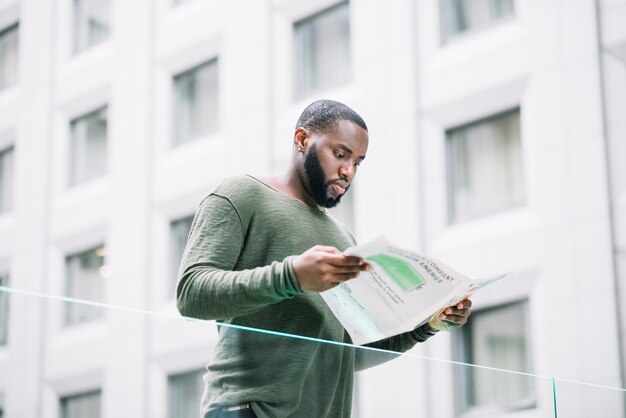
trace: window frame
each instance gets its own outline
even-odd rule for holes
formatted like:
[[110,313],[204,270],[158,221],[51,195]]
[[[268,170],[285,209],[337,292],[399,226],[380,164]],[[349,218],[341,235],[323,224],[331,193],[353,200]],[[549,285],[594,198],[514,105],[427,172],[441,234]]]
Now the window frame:
[[[98,107],[87,112],[74,117],[69,120],[69,159],[67,179],[67,184],[69,188],[73,188],[107,176],[109,172],[109,125],[110,121],[109,114],[109,104],[106,103]],[[104,171],[94,176],[78,178],[78,169],[77,142],[79,139],[75,127],[79,121],[93,117],[102,112],[105,113],[106,126],[105,145],[105,154],[100,157],[104,159]],[[87,141],[87,136],[81,140]]]
[[[167,409],[169,417],[176,418],[176,403],[177,401],[176,394],[173,388],[174,384],[174,380],[183,377],[189,377],[194,376],[200,374],[201,380],[203,382],[203,377],[206,372],[206,368],[203,367],[198,369],[189,369],[184,371],[176,372],[171,373],[167,375]],[[203,393],[204,387],[201,387],[200,392],[200,398],[198,404],[198,408],[200,407],[200,403]]]
[[[351,4],[350,0],[342,0],[337,2],[298,19],[294,20],[291,25],[292,47],[292,65],[293,71],[292,92],[292,99],[298,101],[314,95],[323,91],[339,87],[349,83],[354,77],[354,66],[353,51],[354,49],[352,39],[353,39],[351,17]],[[348,17],[348,40],[347,44],[349,49],[347,54],[348,60],[348,77],[344,80],[335,81],[325,84],[319,84],[307,89],[303,88],[300,84],[302,63],[298,60],[299,52],[298,27],[299,27],[331,13],[335,10],[342,8],[346,6]]]
[[[0,176],[0,215],[12,212],[13,208],[14,201],[15,171],[15,147],[14,143],[9,143],[9,145],[3,147],[0,143],[0,160],[10,153],[12,154],[11,158],[13,159],[12,164],[13,164],[12,169],[10,181],[11,186],[9,187],[8,192],[6,196],[4,195],[5,191],[2,186],[4,179]],[[8,202],[6,207],[4,208],[5,202]]]
[[82,10],[84,6],[83,2],[91,0],[73,0],[71,8],[72,25],[71,48],[71,54],[75,56],[79,55],[110,40],[112,37],[113,9],[113,0],[106,0],[109,4],[109,20],[107,28],[108,33],[106,37],[97,42],[90,44],[89,45],[85,39],[81,44],[82,39],[79,36],[81,24]]
[[[0,347],[8,346],[9,342],[9,336],[10,314],[10,293],[2,291],[0,295],[4,300],[4,305],[0,305],[0,320],[5,321],[1,324],[3,332],[0,335]],[[10,273],[8,269],[4,270],[0,270],[0,285],[6,287],[10,287]]]
[[451,0],[438,0],[439,5],[438,10],[439,11],[440,43],[444,45],[475,34],[480,32],[487,31],[506,22],[516,19],[518,8],[516,0],[512,0],[512,11],[508,14],[487,22],[481,25],[468,27],[468,29],[455,33],[450,33],[448,25],[448,21],[444,21],[446,17],[446,12],[444,9],[444,4]]
[[[520,105],[487,115],[483,117],[458,125],[446,128],[444,132],[444,149],[446,188],[446,211],[447,209],[446,221],[447,225],[451,226],[473,221],[524,207],[528,202],[528,196],[525,178],[524,158],[523,154],[522,109]],[[464,217],[460,217],[456,214],[458,205],[455,201],[455,191],[452,178],[453,176],[452,165],[450,159],[450,143],[452,139],[452,135],[458,131],[470,129],[480,125],[516,114],[518,114],[519,124],[519,131],[520,157],[522,184],[523,198],[518,202],[508,202],[506,206],[485,210],[478,213],[473,213]]]
[[15,76],[13,81],[6,84],[0,84],[0,93],[18,84],[19,82],[19,76],[20,42],[20,24],[19,20],[0,28],[0,40],[4,36],[13,31],[15,31],[16,41],[16,57],[17,55],[15,66]]
[[[106,266],[106,243],[103,242],[95,246],[91,246],[86,249],[69,253],[64,256],[64,293],[68,298],[77,299],[82,299],[79,295],[74,294],[72,288],[75,284],[76,278],[71,278],[70,259],[83,256],[91,252],[95,252],[97,256],[98,250],[103,249],[104,255],[98,257],[102,257],[102,266]],[[92,318],[85,320],[79,320],[73,319],[76,315],[75,307],[93,307],[90,305],[83,305],[72,302],[64,303],[62,326],[67,329],[86,324],[90,324],[99,322],[105,320],[105,312],[103,308],[98,308],[98,315]],[[106,283],[103,281],[101,297],[103,301],[106,293]],[[93,301],[97,303],[101,301]]]
[[526,361],[527,370],[521,373],[533,373],[532,339],[529,310],[530,304],[527,298],[513,300],[479,309],[473,310],[472,317],[468,323],[453,334],[452,358],[461,364],[453,369],[454,380],[455,404],[457,415],[465,417],[481,417],[487,414],[512,412],[537,408],[537,388],[532,377],[527,375],[523,377],[533,382],[529,391],[530,397],[506,404],[471,405],[466,388],[472,386],[472,376],[470,372],[475,368],[464,364],[473,364],[472,341],[473,324],[480,315],[520,305],[523,313],[522,325],[524,330]]
[[[172,122],[171,127],[171,132],[170,147],[173,148],[186,145],[218,133],[220,129],[220,60],[219,55],[215,55],[181,71],[179,71],[171,75],[172,102],[171,113]],[[193,74],[204,67],[213,67],[216,73],[215,90],[215,126],[208,126],[207,131],[200,134],[192,135],[189,137],[183,137],[180,133],[180,125],[182,111],[181,104],[181,100],[178,83],[178,79]]]
[[190,220],[189,225],[189,230],[190,231],[195,215],[194,213],[188,215],[174,218],[169,221],[169,260],[171,276],[171,280],[168,281],[168,294],[171,296],[167,299],[175,298],[177,279],[180,267],[180,264],[189,235],[189,232],[187,233],[187,239],[183,248],[180,254],[181,259],[178,256],[176,245],[177,247],[175,232],[174,230],[175,224]]
[[98,416],[102,416],[102,389],[99,388],[91,390],[83,391],[66,395],[60,396],[59,399],[59,418],[67,418],[67,402],[78,399],[98,394],[99,400],[100,408],[98,412]]

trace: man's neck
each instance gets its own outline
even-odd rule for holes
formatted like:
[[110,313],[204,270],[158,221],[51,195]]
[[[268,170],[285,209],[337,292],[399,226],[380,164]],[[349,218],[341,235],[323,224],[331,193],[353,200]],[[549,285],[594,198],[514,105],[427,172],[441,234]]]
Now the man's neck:
[[324,208],[318,205],[309,194],[306,189],[295,168],[291,167],[282,175],[278,175],[265,178],[262,180],[271,187],[310,206],[319,210],[323,210]]

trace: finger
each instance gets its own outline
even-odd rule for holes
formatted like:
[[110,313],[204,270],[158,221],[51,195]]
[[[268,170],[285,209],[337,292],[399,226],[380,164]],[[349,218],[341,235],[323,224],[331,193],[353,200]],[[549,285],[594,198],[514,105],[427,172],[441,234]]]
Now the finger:
[[337,273],[357,273],[362,271],[361,266],[357,265],[337,265],[329,264],[327,269],[326,271],[332,274]]
[[347,263],[348,262],[352,264],[361,265],[362,265],[366,264],[365,260],[361,257],[353,256],[346,256]]
[[467,309],[471,308],[472,304],[471,300],[467,299],[458,303],[456,306],[459,309]]
[[337,254],[341,254],[341,252],[336,248],[331,246],[315,245],[317,246],[313,247],[315,249],[326,253]]
[[329,277],[337,275],[346,275],[346,274],[350,275],[355,276],[361,273],[361,269],[357,266],[338,266],[328,265],[324,271]]
[[441,320],[456,324],[463,324],[468,320],[467,316],[448,315],[444,318]]
[[469,300],[464,300],[454,305],[450,306],[445,310],[452,309],[464,310],[468,310],[471,308],[472,304],[473,303]]
[[368,271],[371,269],[371,265],[368,263],[364,263],[362,264],[342,265],[330,264],[336,267],[347,268],[353,268],[357,271]]
[[321,285],[324,286],[319,289],[320,292],[333,289],[340,285],[340,282],[331,282]]
[[445,311],[439,315],[440,320],[449,321],[455,323],[466,323],[472,311],[466,310],[461,310],[457,312],[447,313]]
[[339,254],[324,254],[323,260],[330,264],[334,266],[360,266],[364,264],[364,260],[359,257],[346,256]]
[[444,314],[449,315],[468,316],[469,316],[470,310],[468,309],[460,309],[452,307],[449,307],[444,310]]
[[353,273],[338,273],[333,275],[331,279],[332,282],[337,281],[341,282],[353,279],[358,277],[359,276],[359,272],[355,272]]

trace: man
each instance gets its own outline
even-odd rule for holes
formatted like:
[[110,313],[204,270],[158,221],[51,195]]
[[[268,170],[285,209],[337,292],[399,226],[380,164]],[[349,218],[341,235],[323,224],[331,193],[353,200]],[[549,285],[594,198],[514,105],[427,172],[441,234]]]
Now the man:
[[[346,105],[330,100],[313,102],[304,110],[296,125],[290,164],[284,176],[261,178],[242,176],[227,179],[201,203],[195,216],[181,265],[177,294],[178,310],[185,316],[218,320],[224,323],[342,343],[352,343],[349,337],[319,294],[371,267],[362,258],[343,256],[342,251],[356,243],[351,233],[328,213],[326,209],[337,205],[348,190],[359,166],[366,156],[368,145],[367,126],[361,117]],[[354,372],[390,358],[368,359],[366,351],[347,346],[279,336],[223,326],[219,328],[219,340],[206,376],[202,408],[205,417],[253,417],[266,418],[289,417],[338,418],[350,416]],[[464,324],[469,316],[470,301],[446,309],[443,315],[410,332],[369,345],[402,353],[440,330]]]

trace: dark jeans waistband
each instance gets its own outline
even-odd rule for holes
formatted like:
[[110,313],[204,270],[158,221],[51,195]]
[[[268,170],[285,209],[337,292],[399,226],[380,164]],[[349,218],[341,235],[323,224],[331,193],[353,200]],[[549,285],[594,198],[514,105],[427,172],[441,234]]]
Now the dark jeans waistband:
[[216,417],[220,418],[257,418],[252,409],[249,403],[242,403],[238,404],[229,406],[224,406]]

